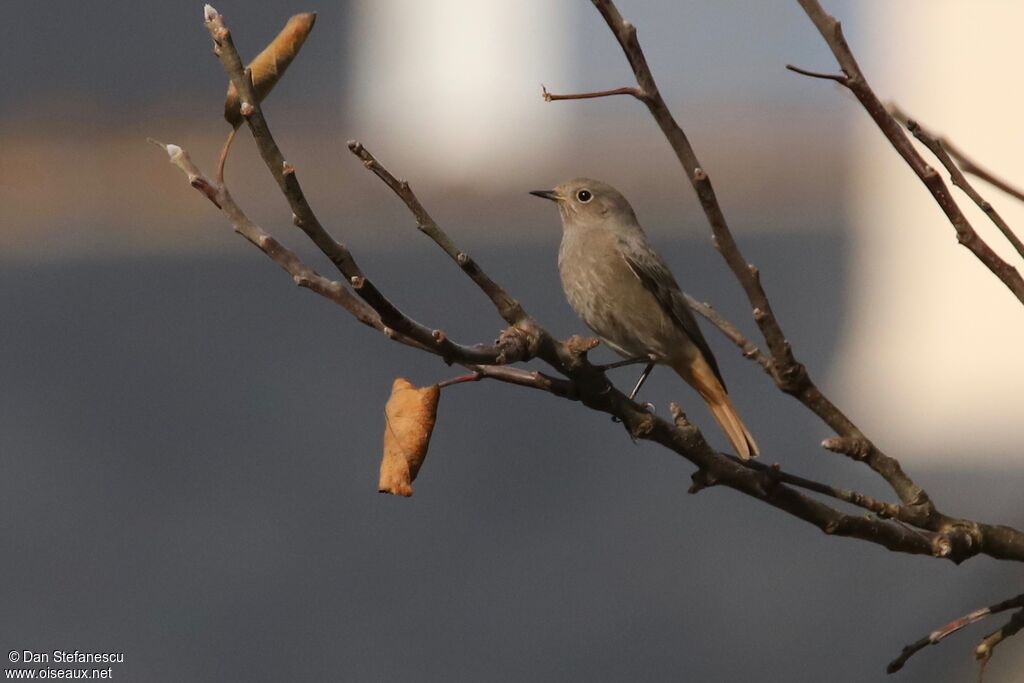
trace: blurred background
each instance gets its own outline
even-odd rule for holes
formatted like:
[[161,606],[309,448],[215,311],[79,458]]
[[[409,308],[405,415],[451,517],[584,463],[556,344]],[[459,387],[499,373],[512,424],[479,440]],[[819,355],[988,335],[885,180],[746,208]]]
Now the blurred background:
[[[230,680],[878,680],[901,647],[955,616],[1020,592],[1018,568],[979,557],[959,567],[834,538],[728,490],[686,496],[691,466],[651,444],[633,445],[620,427],[573,404],[499,384],[464,384],[444,390],[430,455],[408,501],[376,494],[383,407],[395,375],[430,384],[457,372],[382,339],[290,280],[230,227],[145,138],[178,143],[210,174],[227,128],[220,116],[226,79],[211,52],[200,3],[58,2],[37,6],[1,3],[0,163],[0,649],[124,651],[113,677],[133,681]],[[525,193],[584,174],[621,188],[685,288],[756,334],[741,291],[710,244],[707,224],[672,152],[644,108],[629,97],[544,104],[540,91],[575,92],[632,84],[628,65],[597,12],[585,1],[371,0],[321,5],[276,0],[219,4],[244,58],[252,57],[298,10],[320,12],[309,42],[264,106],[269,122],[319,216],[389,296],[413,316],[466,342],[491,340],[502,325],[484,298],[415,227],[404,207],[348,153],[344,141],[356,137],[413,188],[444,228],[556,335],[583,332],[558,287],[558,213]],[[623,1],[665,96],[710,174],[744,253],[756,265],[798,355],[861,427],[908,469],[948,513],[1024,527],[1019,490],[1024,327],[1018,302],[960,246],[940,210],[852,98],[834,85],[790,74],[785,63],[832,72],[835,60],[796,3]],[[828,1],[874,88],[1011,181],[1021,182],[1020,90],[1004,85],[1022,50],[1012,31],[1024,20],[1024,7],[997,2],[879,2]],[[710,328],[706,333],[767,463],[882,497],[889,493],[862,468],[817,447],[828,432]],[[251,217],[326,273],[332,272],[291,225],[287,206],[243,130],[228,165],[228,185]],[[963,681],[974,677],[973,647],[992,621],[920,654],[893,681]],[[644,390],[662,413],[677,399],[702,426],[711,420],[690,391],[662,370]],[[1024,675],[1024,641],[999,648],[985,680],[1014,681]],[[1014,226],[1024,223],[1021,206],[978,181],[977,186]],[[998,235],[966,199],[960,204],[993,247],[1011,257]],[[631,385],[635,368],[614,375]]]

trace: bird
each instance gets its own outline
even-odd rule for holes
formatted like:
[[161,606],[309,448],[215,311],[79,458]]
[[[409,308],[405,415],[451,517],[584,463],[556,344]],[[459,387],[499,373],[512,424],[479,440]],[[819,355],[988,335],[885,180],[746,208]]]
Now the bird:
[[673,274],[649,242],[628,200],[616,189],[603,182],[587,178],[575,178],[548,190],[536,190],[529,193],[558,203],[563,231],[558,256],[558,265],[564,292],[572,308],[605,344],[624,358],[649,360],[649,364],[633,395],[655,364],[669,366],[702,397],[739,457],[745,461],[759,454],[758,446],[734,407],[717,363]]

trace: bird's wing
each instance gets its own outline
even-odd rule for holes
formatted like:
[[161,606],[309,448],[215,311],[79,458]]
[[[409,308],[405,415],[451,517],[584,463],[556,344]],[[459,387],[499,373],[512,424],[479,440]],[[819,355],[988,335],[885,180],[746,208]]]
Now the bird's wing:
[[712,369],[724,388],[725,384],[715,358],[700,329],[693,313],[687,304],[677,283],[667,266],[657,253],[645,245],[638,246],[627,240],[618,239],[619,252],[630,269],[646,289],[653,294],[661,307],[681,328],[700,351]]

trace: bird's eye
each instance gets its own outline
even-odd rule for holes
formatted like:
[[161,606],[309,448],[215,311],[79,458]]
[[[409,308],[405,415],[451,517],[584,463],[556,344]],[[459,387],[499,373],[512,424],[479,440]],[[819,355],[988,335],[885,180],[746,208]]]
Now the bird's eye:
[[582,203],[586,203],[592,200],[592,194],[589,190],[583,189],[577,192],[577,199]]

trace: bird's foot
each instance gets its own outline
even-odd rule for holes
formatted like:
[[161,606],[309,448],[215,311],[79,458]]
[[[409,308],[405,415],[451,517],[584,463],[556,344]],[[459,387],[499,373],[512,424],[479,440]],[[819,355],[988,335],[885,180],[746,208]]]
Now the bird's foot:
[[[656,408],[654,404],[650,402],[644,402],[640,407],[646,412],[653,414],[656,412]],[[616,416],[612,416],[610,420],[614,423],[620,423],[623,421]]]

